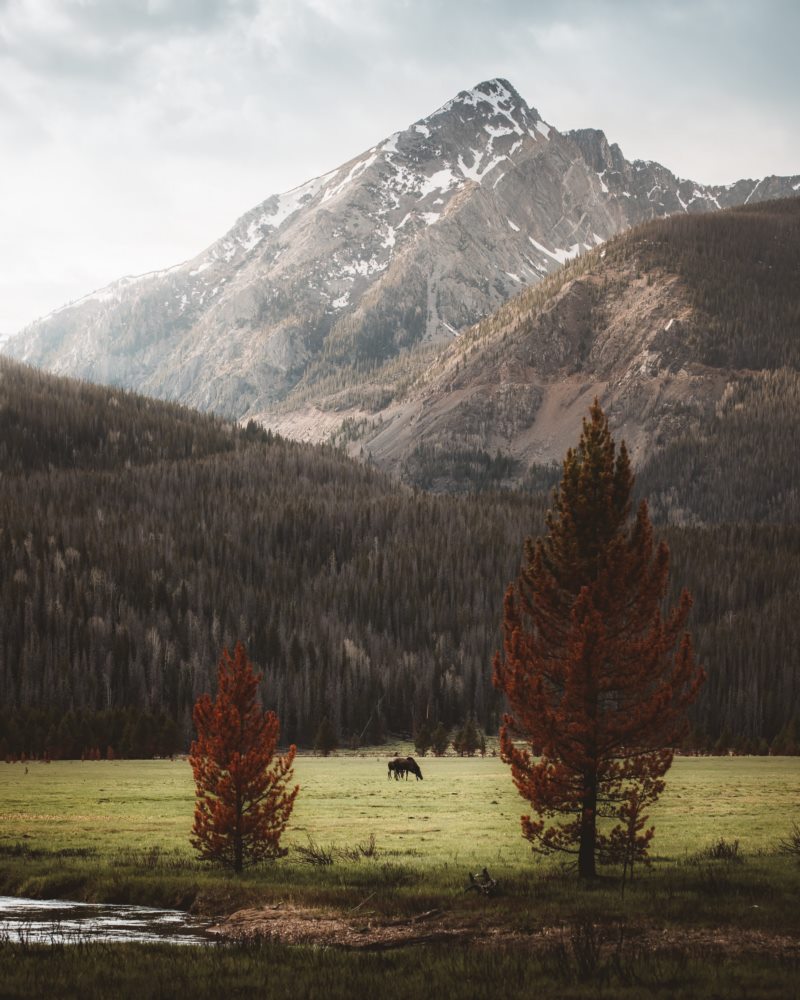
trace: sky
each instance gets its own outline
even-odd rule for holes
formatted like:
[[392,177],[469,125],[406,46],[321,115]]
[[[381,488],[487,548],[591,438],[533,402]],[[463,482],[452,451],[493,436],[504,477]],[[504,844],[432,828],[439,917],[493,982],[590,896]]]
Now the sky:
[[161,269],[193,257],[226,232],[239,216],[268,197],[334,168],[483,80],[504,76],[547,122],[559,129],[598,127],[630,158],[656,159],[679,175],[707,183],[727,183],[742,177],[800,173],[800,2],[796,0],[293,0],[0,0],[0,337],[10,335],[35,319],[122,276]]

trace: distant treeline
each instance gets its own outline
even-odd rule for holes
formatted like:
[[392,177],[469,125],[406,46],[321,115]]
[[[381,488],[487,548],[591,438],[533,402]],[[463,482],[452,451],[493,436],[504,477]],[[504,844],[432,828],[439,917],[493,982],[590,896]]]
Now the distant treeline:
[[243,432],[227,422],[177,404],[158,402],[122,389],[111,390],[78,380],[58,378],[0,357],[0,473],[4,476],[50,469],[109,470],[173,459],[197,458],[234,449]]
[[[26,412],[23,398],[37,391],[37,409],[13,424],[16,442],[0,456],[0,754],[79,756],[95,749],[127,757],[185,750],[192,736],[191,709],[200,693],[213,690],[220,649],[241,639],[263,676],[263,702],[282,718],[283,740],[311,746],[322,719],[328,717],[341,743],[379,742],[389,733],[414,733],[424,720],[453,727],[472,715],[489,734],[495,732],[504,707],[491,686],[491,657],[498,645],[503,592],[518,570],[524,537],[542,530],[546,496],[511,492],[452,498],[412,491],[328,448],[298,445],[250,428],[238,431],[216,420],[98,387],[80,386],[3,363],[0,379],[0,411]],[[685,584],[696,595],[693,630],[710,678],[693,718],[692,744],[704,749],[729,739],[731,746],[791,745],[799,699],[800,528],[775,526],[669,528],[676,588]],[[115,421],[127,406],[124,429]],[[92,441],[100,457],[92,469]],[[37,451],[40,432],[48,443]]]
[[9,761],[19,759],[99,759],[168,757],[186,748],[175,720],[165,713],[157,714],[135,709],[94,710],[84,709],[64,713],[57,709],[19,708],[0,712],[0,758]]

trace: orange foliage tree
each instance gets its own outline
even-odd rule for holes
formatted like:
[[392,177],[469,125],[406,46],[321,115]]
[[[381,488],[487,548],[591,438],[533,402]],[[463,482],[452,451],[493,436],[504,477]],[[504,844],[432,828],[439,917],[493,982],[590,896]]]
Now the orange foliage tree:
[[196,802],[191,842],[202,858],[216,861],[238,872],[249,865],[286,854],[279,842],[292,810],[299,786],[289,789],[296,748],[292,745],[283,757],[275,753],[279,735],[279,721],[274,712],[263,713],[257,699],[259,676],[255,674],[242,644],[237,642],[233,657],[224,649],[219,663],[217,696],[215,700],[205,693],[195,704],[193,717],[198,739],[191,745],[190,758],[196,786]]
[[509,708],[500,733],[501,752],[521,796],[529,801],[538,817],[522,816],[523,834],[542,852],[560,851],[577,855],[579,877],[593,877],[599,863],[644,861],[654,828],[645,829],[644,809],[664,790],[663,777],[673,760],[673,748],[685,732],[687,708],[696,697],[705,676],[694,660],[690,636],[683,630],[692,602],[685,589],[674,608],[662,612],[668,583],[669,553],[665,543],[655,544],[645,501],[631,519],[632,472],[624,442],[617,452],[604,412],[595,400],[576,449],[568,451],[543,538],[525,542],[525,560],[519,578],[505,593],[502,654],[494,657],[494,683],[506,696]]

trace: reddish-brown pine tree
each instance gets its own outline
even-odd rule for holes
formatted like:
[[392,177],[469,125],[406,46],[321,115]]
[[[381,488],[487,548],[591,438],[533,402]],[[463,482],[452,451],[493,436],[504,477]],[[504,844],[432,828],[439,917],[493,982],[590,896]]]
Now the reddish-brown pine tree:
[[[538,850],[575,853],[580,877],[594,877],[597,862],[644,860],[653,829],[645,830],[643,809],[663,791],[663,777],[672,762],[673,748],[685,731],[686,709],[695,698],[705,676],[694,660],[690,637],[683,631],[692,601],[685,590],[674,608],[661,614],[668,581],[669,553],[666,544],[655,545],[646,502],[630,520],[633,477],[625,444],[617,451],[601,407],[595,400],[576,449],[568,451],[544,537],[525,544],[525,563],[517,582],[509,587],[505,597],[503,654],[494,658],[494,683],[507,697],[510,710],[501,729],[501,751],[521,795],[530,802],[537,817],[522,816],[523,833]],[[529,750],[514,742],[522,738]]]
[[196,785],[196,802],[191,842],[202,858],[217,861],[239,873],[245,866],[286,854],[279,842],[288,821],[299,787],[288,790],[296,748],[292,745],[286,755],[276,756],[275,751],[279,735],[279,721],[274,712],[263,713],[256,698],[259,676],[255,674],[242,644],[237,642],[233,657],[224,649],[218,667],[218,692],[215,701],[206,693],[196,702],[193,717],[198,739],[191,745],[190,760]]

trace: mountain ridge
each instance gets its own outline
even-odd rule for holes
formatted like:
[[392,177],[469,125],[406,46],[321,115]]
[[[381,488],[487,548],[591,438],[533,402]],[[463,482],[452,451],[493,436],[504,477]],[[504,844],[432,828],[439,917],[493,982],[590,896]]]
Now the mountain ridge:
[[[508,302],[428,363],[427,369],[369,418],[352,426],[343,444],[414,484],[439,489],[474,488],[474,476],[459,483],[453,467],[471,463],[482,479],[489,459],[498,460],[505,484],[520,484],[561,458],[580,433],[581,419],[595,396],[602,401],[618,437],[624,438],[656,501],[680,520],[748,519],[756,508],[760,517],[788,521],[799,515],[795,466],[786,450],[797,422],[793,410],[800,388],[800,197],[712,213],[656,220],[621,235]],[[733,503],[713,449],[735,462],[729,427],[738,424],[742,452],[759,453],[755,438],[762,436],[763,497],[749,489],[747,502]],[[697,480],[714,479],[714,486],[693,490],[679,461],[670,459],[673,482],[655,471],[670,448]],[[689,504],[674,501],[683,489],[696,498]],[[749,410],[752,427],[737,415]]]

